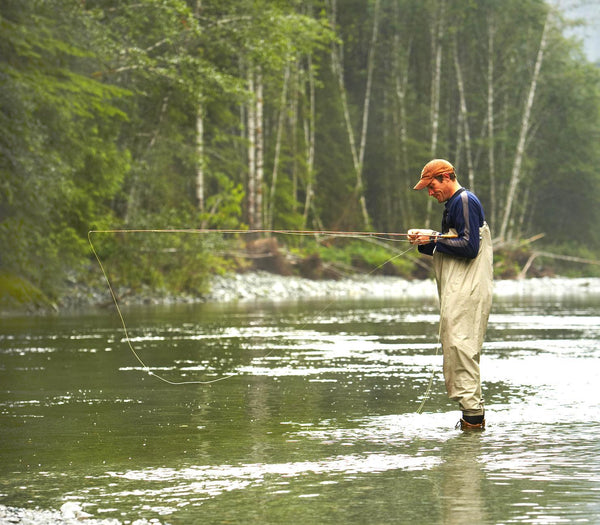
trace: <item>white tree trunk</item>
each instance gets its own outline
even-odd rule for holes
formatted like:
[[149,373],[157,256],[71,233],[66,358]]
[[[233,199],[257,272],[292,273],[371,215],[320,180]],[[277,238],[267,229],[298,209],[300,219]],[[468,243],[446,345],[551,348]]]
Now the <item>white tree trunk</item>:
[[460,130],[464,138],[465,149],[465,153],[467,161],[467,168],[469,185],[470,191],[475,191],[475,185],[473,164],[471,142],[470,131],[463,79],[462,72],[458,55],[458,46],[455,40],[454,47],[454,64],[456,73],[458,90],[459,92],[461,118],[460,119],[462,129]]
[[[337,48],[333,43],[331,49],[332,66],[334,74],[337,78],[341,97],[344,116],[356,178],[355,193],[358,198],[360,203],[363,221],[366,228],[370,228],[370,221],[364,195],[364,186],[362,178],[362,162],[364,159],[364,150],[366,143],[366,130],[368,122],[368,115],[375,46],[378,34],[378,23],[380,0],[376,0],[375,9],[373,30],[367,68],[368,68],[367,79],[367,84],[363,109],[362,126],[360,150],[357,150],[352,123],[351,122],[344,80],[343,70],[342,47]],[[331,0],[331,25],[335,30],[336,12],[336,0]]]
[[551,11],[549,10],[545,21],[532,77],[522,117],[520,131],[506,201],[503,218],[499,234],[500,241],[504,241],[507,236],[509,223],[518,185],[521,177],[521,168],[523,159],[525,152],[526,141],[530,125],[530,121],[531,111],[535,97],[540,71],[547,42],[547,32],[551,15]]
[[[409,190],[412,188],[410,182],[412,178],[407,170],[408,148],[408,138],[406,97],[408,82],[409,59],[412,47],[412,40],[406,45],[401,44],[399,31],[395,31],[394,38],[393,66],[395,82],[395,92],[397,100],[398,111],[394,113],[394,129],[398,130],[399,147],[394,149],[395,160],[394,172],[403,174],[403,187],[400,192],[401,197],[398,202],[402,225],[408,225],[412,219],[412,204],[413,200]],[[393,7],[395,27],[400,27],[400,5],[394,1]]]
[[247,79],[248,88],[251,98],[248,104],[247,115],[248,163],[247,198],[247,213],[249,229],[256,229],[255,219],[256,213],[256,116],[256,111],[254,77],[253,69],[251,66],[248,70]]
[[[204,114],[202,101],[202,97],[198,96],[198,106],[196,114],[196,151],[197,155],[196,176],[195,182],[197,206],[199,211],[203,213],[205,206],[204,193]],[[200,18],[202,6],[202,0],[196,0],[195,9],[195,16],[199,22]]]
[[[303,215],[303,227],[307,227],[309,211],[314,208],[313,204],[314,188],[314,171],[315,149],[315,85],[312,58],[309,54],[307,68],[308,66],[309,100],[309,118],[304,120],[304,129],[306,149],[306,175],[307,179],[305,201]],[[319,219],[315,214],[315,222],[320,223]]]
[[493,14],[489,16],[488,35],[488,60],[487,83],[487,113],[488,165],[490,185],[490,212],[493,226],[497,217],[496,184],[495,173],[495,143],[494,120],[494,44],[495,28]]
[[379,26],[380,0],[376,0],[374,10],[373,27],[367,65],[367,82],[363,110],[361,137],[359,156],[359,162],[357,171],[356,192],[359,196],[365,229],[370,229],[371,225],[370,218],[368,213],[364,191],[363,170],[368,124],[371,93],[373,72],[374,67],[376,46],[378,38]]
[[203,213],[205,205],[204,198],[204,128],[203,107],[201,102],[199,102],[196,120],[196,148],[197,156],[196,179],[196,194],[198,210]]
[[298,148],[297,131],[299,119],[299,105],[300,77],[299,72],[301,68],[301,62],[298,60],[295,68],[292,69],[292,78],[290,86],[290,104],[289,127],[291,131],[291,153],[292,163],[291,167],[292,189],[291,195],[292,199],[293,212],[297,212],[299,206],[298,195]]
[[275,208],[275,200],[281,144],[282,133],[284,124],[286,109],[288,84],[289,82],[290,70],[289,65],[285,67],[284,77],[279,110],[274,157],[268,208],[267,224],[269,229],[271,229],[273,225],[274,212]]
[[[332,66],[334,74],[337,79],[340,92],[345,123],[349,141],[353,164],[355,170],[359,163],[353,128],[351,123],[343,74],[342,59],[343,51],[342,45],[341,43],[339,49],[335,47],[335,44],[332,44],[331,52]],[[332,0],[333,11],[332,16],[332,27],[335,27],[335,0]]]
[[438,131],[439,125],[441,69],[442,59],[442,47],[437,28],[442,24],[435,24],[435,34],[432,35],[432,42],[434,45],[434,59],[432,77],[430,107],[431,140],[430,147],[430,156],[435,159],[437,151]]
[[264,170],[264,144],[263,121],[264,106],[263,91],[263,82],[262,73],[259,67],[256,80],[256,173],[256,183],[255,188],[256,194],[255,205],[255,229],[263,229],[263,192]]
[[[441,0],[439,4],[439,13],[436,13],[434,22],[431,26],[431,37],[432,49],[434,54],[433,63],[430,108],[431,140],[430,149],[430,157],[434,159],[437,155],[438,132],[439,126],[441,73],[442,59],[442,47],[441,36],[443,33],[445,13],[445,0]],[[430,228],[430,219],[432,207],[432,201],[430,198],[427,202],[426,224],[425,228]]]

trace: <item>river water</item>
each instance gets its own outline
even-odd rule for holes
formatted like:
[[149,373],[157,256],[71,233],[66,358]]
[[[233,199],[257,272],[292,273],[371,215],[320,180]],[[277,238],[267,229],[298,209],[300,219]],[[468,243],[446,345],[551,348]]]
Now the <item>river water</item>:
[[[123,310],[132,343],[146,369],[127,347],[116,312],[109,310],[82,311],[71,315],[4,318],[0,332],[0,504],[27,509],[58,509],[66,502],[75,502],[96,519],[132,522],[139,518],[162,523],[302,523],[306,524],[473,523],[600,523],[600,295],[580,288],[557,294],[550,288],[532,296],[501,294],[495,300],[482,359],[488,426],[484,432],[464,433],[454,428],[460,413],[445,396],[437,340],[437,306],[434,298],[390,298],[132,307]],[[233,376],[210,384],[168,385],[147,372],[175,381],[208,381]]]

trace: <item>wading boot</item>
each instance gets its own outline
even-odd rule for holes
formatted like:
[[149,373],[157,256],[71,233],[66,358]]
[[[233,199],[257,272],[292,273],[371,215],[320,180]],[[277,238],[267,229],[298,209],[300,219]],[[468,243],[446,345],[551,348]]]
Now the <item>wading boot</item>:
[[456,426],[457,430],[459,428],[464,431],[473,430],[485,430],[485,422],[484,415],[478,416],[467,416],[463,415],[463,416],[457,424]]

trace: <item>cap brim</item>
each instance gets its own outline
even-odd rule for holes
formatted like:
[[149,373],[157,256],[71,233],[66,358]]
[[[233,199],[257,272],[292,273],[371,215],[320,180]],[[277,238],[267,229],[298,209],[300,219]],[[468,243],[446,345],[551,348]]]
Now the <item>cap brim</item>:
[[423,189],[429,184],[430,180],[429,178],[422,178],[414,187],[413,189],[415,190],[419,190]]

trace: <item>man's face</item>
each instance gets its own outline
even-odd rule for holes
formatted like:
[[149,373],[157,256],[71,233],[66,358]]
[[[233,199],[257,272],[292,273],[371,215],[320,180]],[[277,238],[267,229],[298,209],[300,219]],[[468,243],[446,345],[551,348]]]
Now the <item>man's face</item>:
[[430,183],[426,186],[429,196],[434,198],[440,203],[442,203],[449,199],[452,195],[451,181],[447,174],[437,177],[433,178]]

